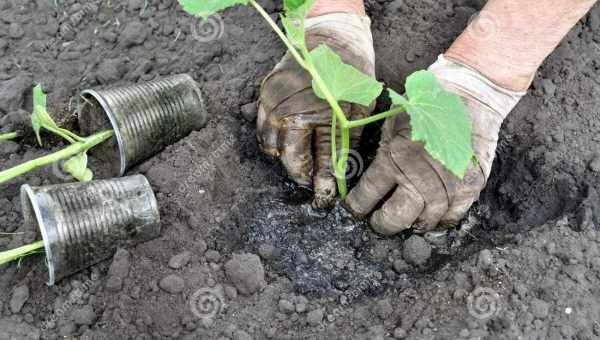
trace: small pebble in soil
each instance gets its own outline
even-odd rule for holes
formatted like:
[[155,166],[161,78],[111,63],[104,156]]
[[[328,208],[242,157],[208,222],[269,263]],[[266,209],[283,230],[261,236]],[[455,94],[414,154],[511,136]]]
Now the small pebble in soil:
[[431,256],[432,250],[430,244],[426,242],[424,238],[417,235],[413,235],[405,241],[403,245],[403,257],[408,263],[419,266],[424,264],[428,261]]
[[208,247],[205,241],[201,239],[197,239],[195,242],[194,249],[195,253],[196,253],[202,256],[203,255],[204,255],[208,248]]
[[293,303],[285,299],[281,299],[279,302],[278,307],[279,307],[279,311],[286,314],[291,314],[295,311],[295,307]]
[[261,244],[258,249],[258,253],[262,259],[267,260],[271,259],[274,253],[275,249],[275,247],[273,245],[269,244]]
[[5,156],[16,153],[18,152],[20,148],[19,144],[13,141],[3,141],[1,142],[0,143],[0,156]]
[[395,339],[403,339],[407,336],[407,332],[402,328],[398,328],[394,329],[393,335]]
[[97,317],[97,316],[93,309],[91,305],[86,305],[81,308],[73,310],[72,316],[72,320],[78,325],[92,325],[95,321]]
[[70,321],[68,321],[59,326],[59,330],[58,332],[59,336],[66,338],[70,336],[76,331],[77,327],[75,323]]
[[534,299],[531,303],[531,311],[533,315],[537,318],[541,319],[545,319],[548,315],[549,311],[549,304],[546,302],[542,300],[538,299]]
[[253,103],[249,103],[242,106],[241,109],[242,116],[249,122],[254,122],[252,121],[256,120],[258,108],[257,110],[257,104],[258,103],[254,102]]
[[173,294],[177,294],[183,291],[183,290],[185,286],[184,280],[179,276],[174,274],[172,274],[163,278],[159,283],[159,287],[169,293]]
[[125,28],[121,34],[120,39],[120,43],[127,47],[143,44],[147,37],[148,33],[144,24],[140,22],[136,21],[137,22],[130,22]]
[[231,259],[225,265],[225,271],[227,276],[235,286],[240,294],[245,295],[251,295],[265,287],[266,285],[264,269],[260,259],[257,255],[246,253],[244,254],[234,254]]
[[114,256],[108,272],[109,276],[116,276],[122,278],[126,278],[129,272],[130,262],[130,256],[129,252],[125,249],[119,248],[116,252]]
[[26,301],[28,300],[29,296],[29,289],[27,285],[17,286],[13,291],[13,293],[9,304],[11,309],[12,313],[19,313],[21,310]]
[[390,318],[394,310],[392,305],[388,299],[384,299],[379,301],[378,301],[375,307],[375,313],[383,320]]
[[295,309],[297,313],[303,313],[307,311],[308,299],[307,299],[303,296],[298,296],[296,299],[296,304]]
[[398,259],[393,262],[393,269],[399,274],[404,273],[410,270],[410,265],[407,264],[406,261],[402,260],[403,259]]
[[231,300],[233,300],[237,298],[238,294],[237,289],[233,286],[229,285],[225,285],[224,288],[225,295]]
[[183,252],[175,255],[170,259],[168,264],[170,268],[174,269],[178,269],[182,268],[188,264],[191,258],[192,254],[190,251],[185,251]]
[[307,314],[307,320],[308,324],[312,326],[316,326],[320,324],[322,321],[324,316],[324,312],[323,309],[317,309],[312,311]]
[[23,37],[25,33],[24,30],[20,24],[14,22],[10,24],[8,33],[9,37],[15,39],[19,39]]
[[491,268],[492,266],[492,254],[490,250],[489,249],[485,249],[481,251],[480,251],[478,259],[478,267],[483,270],[487,270]]
[[122,279],[116,276],[112,276],[107,278],[105,285],[107,291],[112,292],[117,292],[121,290],[122,288]]
[[218,251],[214,250],[209,250],[205,253],[205,257],[208,262],[218,263],[221,257],[220,253]]

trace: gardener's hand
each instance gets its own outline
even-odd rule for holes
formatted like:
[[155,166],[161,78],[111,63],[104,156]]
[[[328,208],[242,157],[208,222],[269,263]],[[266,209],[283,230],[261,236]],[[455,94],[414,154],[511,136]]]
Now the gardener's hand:
[[473,129],[473,147],[478,161],[478,165],[472,165],[462,181],[448,171],[428,154],[421,143],[412,142],[409,119],[406,114],[390,118],[384,124],[381,144],[375,160],[349,195],[345,204],[356,214],[364,216],[372,212],[376,207],[381,207],[372,214],[370,221],[373,228],[383,234],[394,234],[412,227],[417,232],[428,232],[438,227],[442,228],[456,225],[479,195],[485,184],[490,173],[497,143],[499,130],[503,120],[517,103],[524,93],[510,91],[495,85],[481,74],[465,66],[441,57],[430,68],[448,91],[455,93],[462,97],[468,109]]
[[[310,75],[298,65],[289,52],[264,80],[261,88],[257,126],[258,141],[264,152],[281,160],[291,178],[301,185],[314,186],[315,196],[313,204],[318,207],[326,207],[332,203],[336,195],[336,181],[329,164],[331,153],[331,110],[327,102],[316,97],[312,91]],[[366,74],[374,76],[374,52],[369,18],[347,13],[334,13],[306,19],[306,37],[309,50],[325,43],[342,57],[345,62],[354,66]],[[353,120],[367,117],[373,109],[341,102],[341,106],[349,119]],[[353,129],[351,133],[351,142],[356,143],[360,137],[361,129]]]

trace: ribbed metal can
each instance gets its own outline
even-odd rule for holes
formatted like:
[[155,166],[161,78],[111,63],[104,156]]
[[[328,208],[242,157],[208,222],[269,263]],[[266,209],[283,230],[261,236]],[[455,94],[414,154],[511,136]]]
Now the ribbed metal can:
[[187,74],[180,74],[153,81],[134,85],[103,90],[88,89],[81,92],[84,103],[79,111],[79,124],[82,131],[88,135],[106,129],[113,129],[117,138],[94,149],[93,154],[113,166],[112,173],[116,176],[122,176],[127,169],[153,156],[169,145],[188,135],[191,131],[200,129],[206,125],[208,115],[201,91],[197,82]]
[[33,187],[26,184],[21,187],[21,203],[26,226],[33,229],[37,226],[43,239],[49,276],[48,284],[52,285],[57,281],[112,256],[119,247],[128,247],[157,237],[160,233],[160,217],[157,202],[151,186],[143,175],[116,178],[116,179]]

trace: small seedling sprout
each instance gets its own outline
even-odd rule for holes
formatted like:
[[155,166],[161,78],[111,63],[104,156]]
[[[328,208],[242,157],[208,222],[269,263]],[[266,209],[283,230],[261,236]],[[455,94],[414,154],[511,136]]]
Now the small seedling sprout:
[[2,141],[6,141],[14,139],[18,137],[18,134],[15,132],[9,132],[11,133],[6,133],[0,134],[0,142]]
[[[407,98],[388,88],[388,93],[392,102],[392,109],[360,120],[349,121],[338,102],[348,102],[367,106],[377,99],[383,91],[383,84],[345,63],[333,50],[323,44],[309,52],[305,40],[305,18],[316,0],[284,0],[284,12],[281,21],[286,33],[282,31],[268,13],[254,0],[223,0],[219,1],[193,0],[178,0],[185,11],[204,20],[215,13],[236,5],[250,5],[260,14],[283,42],[297,63],[311,75],[313,92],[320,98],[326,100],[332,110],[331,129],[331,164],[337,180],[338,190],[343,200],[347,195],[346,172],[350,149],[350,129],[358,127],[406,112],[411,117],[412,141],[421,141],[430,155],[442,163],[447,169],[458,177],[463,178],[474,157],[471,143],[472,131],[465,105],[459,97],[443,89],[433,73],[428,71],[418,71],[409,76],[405,86]],[[341,146],[338,151],[336,140],[338,125],[340,129]]]
[[34,243],[3,252],[0,252],[0,265],[11,262],[15,261],[19,261],[28,256],[31,255],[42,252],[41,250],[44,246],[44,241],[36,241]]
[[[70,145],[59,151],[21,164],[9,169],[0,172],[0,184],[39,168],[45,167],[64,160],[62,169],[80,181],[91,181],[94,173],[87,167],[87,152],[95,146],[109,139],[114,135],[112,130],[103,131],[88,137],[81,137],[71,131],[59,127],[48,112],[46,106],[46,95],[39,84],[33,88],[33,111],[30,119],[38,142],[42,146],[41,130],[44,129],[68,141]],[[43,241],[39,241],[8,251],[0,252],[0,265],[6,263],[14,261],[21,261],[24,257],[38,253],[43,246]],[[0,134],[0,141],[13,139],[17,137],[17,133]]]
[[42,146],[41,131],[43,129],[63,138],[71,145],[57,152],[29,161],[6,170],[0,171],[0,184],[39,168],[45,167],[60,161],[66,160],[63,164],[63,170],[70,174],[79,181],[90,181],[93,177],[93,173],[87,166],[87,152],[95,146],[109,139],[113,136],[113,131],[109,130],[100,132],[88,137],[81,137],[71,131],[59,127],[48,112],[46,106],[46,95],[39,84],[33,88],[33,111],[31,117],[32,127],[35,133],[38,143]]

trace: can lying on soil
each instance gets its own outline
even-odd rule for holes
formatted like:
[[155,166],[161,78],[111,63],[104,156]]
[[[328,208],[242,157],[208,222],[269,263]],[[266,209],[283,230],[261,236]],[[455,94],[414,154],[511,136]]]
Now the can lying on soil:
[[93,155],[113,166],[112,172],[113,176],[122,176],[127,169],[156,154],[167,146],[176,142],[190,133],[205,126],[208,116],[200,88],[194,79],[186,74],[180,74],[149,82],[130,86],[101,90],[85,90],[81,93],[84,103],[79,113],[79,126],[84,133],[90,134],[106,129],[114,129],[116,141],[107,142],[94,150]]
[[37,225],[43,238],[49,275],[48,285],[52,285],[60,279],[90,266],[113,255],[118,247],[126,247],[155,238],[160,234],[160,218],[156,198],[146,178],[142,174],[108,180],[101,180],[83,183],[74,183],[36,187],[32,187],[26,184],[21,187],[21,203],[26,227],[33,228]]

